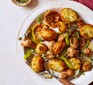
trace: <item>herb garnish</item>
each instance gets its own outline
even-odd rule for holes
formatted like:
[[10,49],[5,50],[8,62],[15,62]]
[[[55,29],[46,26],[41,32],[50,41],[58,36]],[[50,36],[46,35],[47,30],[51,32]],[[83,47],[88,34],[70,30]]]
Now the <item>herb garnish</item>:
[[18,2],[22,4],[26,3],[30,0],[15,0]]

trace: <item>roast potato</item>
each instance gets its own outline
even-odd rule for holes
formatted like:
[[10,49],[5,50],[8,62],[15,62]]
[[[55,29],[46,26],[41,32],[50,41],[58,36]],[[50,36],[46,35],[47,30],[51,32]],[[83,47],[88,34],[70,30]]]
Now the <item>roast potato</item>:
[[71,65],[72,65],[74,70],[80,69],[81,65],[81,61],[77,58],[70,58],[69,61]]
[[59,13],[56,11],[50,10],[52,11],[49,10],[46,12],[45,13],[44,19],[47,25],[51,27],[57,27],[57,22],[60,21],[61,21],[61,17]]
[[31,64],[31,68],[34,70],[32,71],[39,72],[40,72],[44,70],[44,59],[39,55],[35,56],[32,58]]
[[77,20],[77,15],[75,11],[69,8],[65,8],[63,9],[62,9],[61,13],[62,19],[63,21],[68,22],[73,22]]
[[41,29],[45,26],[43,24],[39,24],[35,23],[34,25],[30,27],[31,31],[31,37],[32,39],[36,44],[40,42],[41,38],[40,31],[41,33]]
[[47,28],[45,28],[41,30],[41,35],[44,40],[51,41],[56,39],[57,35],[57,34],[54,30]]
[[56,54],[60,54],[62,52],[66,45],[66,44],[63,40],[62,42],[60,41],[61,42],[56,42],[53,46],[53,53]]
[[61,21],[59,22],[58,23],[59,30],[63,33],[67,31],[67,28],[64,22]]
[[48,68],[49,68],[53,70],[58,72],[62,72],[65,68],[65,63],[62,61],[57,59],[53,59],[49,61],[48,64]]
[[86,38],[93,38],[93,26],[89,24],[87,24],[83,26],[82,27],[80,30],[81,37],[82,36]]
[[38,54],[43,54],[47,52],[48,51],[48,47],[44,44],[43,43],[39,43],[36,45],[35,52]]
[[40,33],[44,26],[44,24],[37,24],[37,25],[34,30],[34,34],[38,37],[36,38],[40,38]]

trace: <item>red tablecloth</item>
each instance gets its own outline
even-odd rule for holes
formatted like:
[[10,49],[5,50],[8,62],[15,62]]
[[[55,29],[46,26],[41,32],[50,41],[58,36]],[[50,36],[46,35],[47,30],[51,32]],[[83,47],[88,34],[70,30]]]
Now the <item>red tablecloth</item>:
[[88,7],[93,10],[93,0],[74,0],[81,3],[87,6]]

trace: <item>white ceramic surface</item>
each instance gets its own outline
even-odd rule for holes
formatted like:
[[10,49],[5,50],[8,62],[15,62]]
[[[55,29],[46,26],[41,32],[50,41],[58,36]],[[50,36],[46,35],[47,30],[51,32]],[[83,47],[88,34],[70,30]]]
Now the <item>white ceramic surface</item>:
[[[36,17],[40,14],[49,9],[58,8],[66,8],[64,7],[68,8],[67,7],[72,9],[76,11],[83,19],[86,23],[93,24],[93,12],[91,10],[84,6],[76,2],[71,1],[67,1],[61,2],[55,1],[57,2],[53,2],[46,4],[45,4],[39,7],[33,11],[27,16],[20,29],[18,36],[18,38],[21,37],[23,37],[25,32],[26,32],[27,29]],[[34,82],[35,82],[39,85],[63,85],[60,83],[55,79],[54,78],[49,80],[50,79],[44,79],[39,76],[34,72],[32,70],[28,65],[26,65],[24,60],[23,57],[24,54],[23,49],[20,44],[20,41],[17,40],[17,50],[21,64],[23,69],[27,75],[31,80],[32,78]],[[90,71],[85,73],[85,76],[83,75],[76,79],[75,79],[71,81],[77,85],[88,85],[92,80],[93,82],[93,75],[92,77],[93,73],[93,69]]]

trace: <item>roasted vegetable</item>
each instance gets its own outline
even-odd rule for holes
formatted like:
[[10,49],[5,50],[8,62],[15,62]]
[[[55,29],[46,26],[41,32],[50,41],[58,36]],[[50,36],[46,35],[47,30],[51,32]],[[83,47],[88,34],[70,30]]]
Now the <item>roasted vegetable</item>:
[[84,50],[84,49],[88,48],[89,44],[90,44],[90,40],[87,40],[85,45],[83,47],[81,51],[82,53]]
[[42,36],[44,40],[51,41],[56,39],[57,38],[57,34],[54,30],[47,28],[43,29],[41,31],[41,36]]
[[39,72],[40,72],[44,70],[44,60],[39,54],[38,56],[34,56],[32,59],[31,64],[31,68],[34,70],[32,71]]
[[32,56],[32,55],[34,51],[35,50],[30,49],[28,51],[27,49],[26,55],[25,53],[24,58],[25,60],[31,56]]
[[64,41],[62,42],[56,42],[53,46],[53,53],[56,54],[60,54],[64,49],[66,45]]
[[93,38],[93,26],[89,24],[87,24],[83,26],[82,27],[80,30],[81,37],[82,36],[88,38]]
[[77,31],[73,33],[72,36],[73,37],[77,37],[75,38],[80,39],[80,33],[81,32]]
[[81,61],[79,59],[75,58],[70,58],[69,61],[71,65],[72,65],[74,70],[79,69],[80,69],[81,65]]
[[53,11],[47,10],[49,11],[45,12],[44,21],[45,19],[46,24],[51,27],[57,27],[58,20],[59,21],[61,21],[61,17],[59,13],[57,11]]
[[66,33],[64,34],[66,45],[69,46],[70,44],[69,37],[68,33]]
[[62,9],[61,13],[62,19],[63,21],[68,22],[73,22],[77,20],[77,15],[75,11],[69,8],[65,8],[63,9]]
[[48,68],[49,68],[53,70],[58,72],[62,72],[65,68],[65,63],[62,61],[57,59],[53,59],[49,61],[48,64]]
[[43,16],[41,15],[39,15],[36,19],[36,20],[40,25],[42,22]]
[[71,69],[73,69],[73,67],[70,63],[66,57],[62,56],[60,56],[60,59],[64,61],[67,66]]
[[32,30],[32,39],[36,44],[40,42],[40,38],[39,40],[38,38],[35,34],[35,29],[39,27],[37,23],[31,28]]
[[48,51],[48,47],[44,44],[43,43],[39,43],[36,45],[35,52],[39,54],[43,54],[47,52]]
[[59,30],[63,33],[67,31],[67,28],[64,22],[61,21],[59,22],[58,23]]

